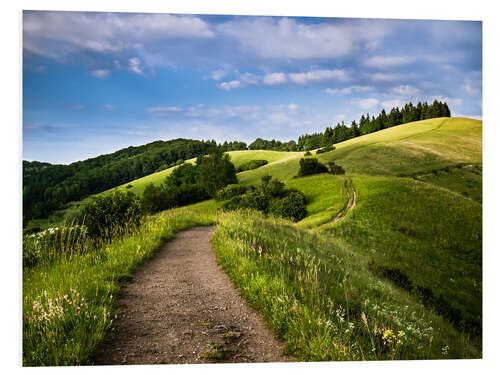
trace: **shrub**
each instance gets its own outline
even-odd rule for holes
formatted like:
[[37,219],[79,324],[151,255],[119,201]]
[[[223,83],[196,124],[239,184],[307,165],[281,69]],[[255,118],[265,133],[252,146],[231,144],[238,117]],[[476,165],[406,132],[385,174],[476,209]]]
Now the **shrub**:
[[198,157],[196,164],[197,164],[197,174],[198,182],[211,197],[215,197],[216,192],[221,188],[230,184],[236,184],[238,181],[236,175],[236,170],[233,164],[231,163],[229,155],[225,153],[222,148],[218,147],[212,150],[206,157]]
[[220,201],[230,199],[236,196],[244,195],[247,189],[244,186],[236,184],[232,184],[218,190],[215,196],[215,201]]
[[307,157],[308,156],[312,156],[311,152],[309,151],[308,151],[303,155]]
[[268,160],[254,159],[240,165],[238,168],[237,172],[241,172],[243,171],[255,169],[267,164],[268,164]]
[[325,153],[328,152],[332,151],[336,149],[335,146],[331,145],[327,146],[323,148],[317,150],[316,153],[317,154]]
[[239,208],[243,208],[242,197],[240,196],[234,196],[223,204],[221,207],[224,210],[235,210]]
[[236,194],[231,197],[230,200],[224,203],[221,208],[224,210],[234,210],[240,208],[249,208],[260,211],[264,213],[270,213],[274,215],[297,221],[305,217],[307,213],[306,206],[306,199],[303,193],[295,189],[286,189],[284,183],[265,174],[261,179],[261,185],[256,188],[252,188],[245,194]]
[[300,161],[300,166],[298,174],[299,177],[316,174],[321,173],[326,173],[328,172],[328,168],[324,165],[319,162],[318,159],[314,158],[302,158]]
[[294,221],[298,221],[305,217],[307,213],[306,204],[306,199],[304,194],[297,191],[293,191],[283,198],[278,199],[274,200],[270,206],[269,212],[274,215],[283,217]]
[[144,212],[151,213],[155,213],[167,209],[171,205],[171,201],[168,197],[166,191],[160,187],[154,185],[150,182],[145,188],[141,202],[141,206]]
[[115,235],[119,235],[125,232],[129,228],[136,227],[140,222],[142,215],[139,199],[131,192],[124,193],[120,191],[115,191],[113,193],[93,198],[92,201],[83,207],[83,211],[85,223],[88,229],[88,234],[91,238],[108,241]]
[[260,190],[256,190],[245,195],[242,199],[242,206],[254,209],[266,213],[268,212],[270,197]]

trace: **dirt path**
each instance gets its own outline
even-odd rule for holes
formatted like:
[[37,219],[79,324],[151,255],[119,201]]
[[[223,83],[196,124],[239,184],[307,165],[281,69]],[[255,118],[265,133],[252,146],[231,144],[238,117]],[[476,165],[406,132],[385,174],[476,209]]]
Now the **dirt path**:
[[217,264],[214,252],[209,242],[214,227],[197,227],[178,233],[175,239],[164,246],[153,259],[138,269],[132,282],[122,289],[117,302],[118,316],[113,325],[113,329],[99,349],[95,357],[94,364],[151,364],[184,363],[241,362],[267,362],[290,361],[294,359],[282,355],[282,344],[278,342],[257,313],[249,307]]
[[352,180],[349,178],[345,180],[345,186],[347,199],[347,203],[345,207],[337,213],[337,214],[332,221],[332,223],[336,223],[343,219],[347,214],[349,210],[350,210],[355,207],[356,203],[356,192],[353,185]]

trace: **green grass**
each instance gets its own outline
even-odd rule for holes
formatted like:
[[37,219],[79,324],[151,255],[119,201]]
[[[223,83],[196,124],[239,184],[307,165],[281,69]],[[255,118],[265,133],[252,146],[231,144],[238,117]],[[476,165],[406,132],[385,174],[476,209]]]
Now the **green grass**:
[[[242,164],[254,159],[266,160],[271,163],[290,157],[291,154],[295,155],[295,153],[277,151],[255,150],[257,151],[247,150],[243,150],[241,151],[232,151],[228,152],[231,158],[232,163],[235,165],[236,169]],[[119,186],[118,189],[130,191],[141,196],[145,188],[148,184],[152,183],[155,185],[161,185],[165,179],[172,171],[176,167],[172,167],[149,175],[132,181]],[[193,164],[197,159],[193,158],[186,161]],[[126,188],[129,184],[133,186],[128,189]]]
[[[285,221],[267,219],[257,212],[237,211],[221,215],[212,241],[216,250],[218,261],[249,303],[259,311],[278,337],[286,342],[286,350],[299,360],[305,361],[468,358],[477,358],[481,356],[480,351],[465,335],[420,303],[408,293],[370,271],[371,254],[358,251],[343,239],[334,237],[327,233],[317,234],[296,227]],[[383,338],[397,337],[393,343]]]
[[423,301],[446,317],[458,327],[474,334],[476,341],[480,341],[481,334],[482,268],[482,205],[472,200],[431,185],[410,179],[366,176],[352,176],[357,193],[358,202],[352,213],[337,225],[327,224],[320,229],[338,238],[342,238],[358,252],[366,254],[371,258],[370,265],[373,271],[392,280],[396,284],[416,295],[424,293]]
[[[346,176],[323,174],[295,179],[303,152],[237,151],[230,153],[235,166],[253,159],[265,159],[270,163],[257,169],[237,174],[242,185],[258,185],[262,176],[269,174],[304,192],[308,201],[308,216],[297,224],[265,217],[255,212],[234,212],[215,215],[222,202],[207,201],[181,209],[171,210],[151,218],[141,231],[110,245],[110,249],[69,257],[35,267],[23,273],[25,364],[88,364],[91,353],[108,329],[112,315],[105,314],[113,309],[113,301],[109,297],[136,266],[153,254],[163,241],[182,228],[217,221],[218,225],[213,241],[219,262],[250,304],[259,310],[280,339],[285,340],[288,351],[301,360],[425,359],[434,358],[481,358],[482,291],[482,121],[452,118],[427,120],[399,126],[337,144],[336,150],[318,155],[322,162],[334,161],[346,170]],[[66,295],[77,300],[76,292],[87,299],[89,316],[96,315],[98,320],[76,318],[71,308],[53,323],[37,326],[29,323],[35,300],[48,306],[48,298],[54,299]],[[333,224],[332,219],[346,204],[345,179],[351,179],[357,195],[357,205],[340,221]],[[139,192],[150,182],[160,184],[170,171],[166,170],[129,183]],[[391,338],[390,330],[396,337],[392,344],[382,337]],[[159,228],[157,232],[149,230],[147,226]]]
[[482,165],[467,164],[469,165],[459,165],[431,171],[429,173],[417,174],[412,176],[414,179],[447,189],[457,193],[481,203],[482,201]]
[[335,150],[318,156],[319,160],[325,162],[334,161],[345,169],[347,173],[378,175],[396,175],[400,173],[407,174],[429,169],[442,168],[459,163],[482,163],[482,121],[462,118],[438,118],[410,123],[387,129],[337,144]]
[[308,213],[306,217],[297,224],[299,227],[308,228],[316,227],[327,223],[333,219],[338,212],[342,209],[346,202],[346,194],[344,184],[345,177],[341,176],[336,176],[329,174],[320,174],[312,176],[299,178],[290,180],[286,183],[287,187],[295,188],[301,191],[306,195],[307,202],[307,209]]
[[23,269],[23,366],[46,366],[91,364],[93,354],[98,344],[102,341],[114,318],[115,297],[121,282],[131,280],[131,274],[136,267],[151,257],[164,242],[174,237],[175,232],[197,225],[208,225],[214,223],[216,205],[213,201],[186,208],[172,210],[147,218],[140,230],[97,249],[87,247],[76,254],[71,248],[63,249],[58,257],[39,262],[35,267]]

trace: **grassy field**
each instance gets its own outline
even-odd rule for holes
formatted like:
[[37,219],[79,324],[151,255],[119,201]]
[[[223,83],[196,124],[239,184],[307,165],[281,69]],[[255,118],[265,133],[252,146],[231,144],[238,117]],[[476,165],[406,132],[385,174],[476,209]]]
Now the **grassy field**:
[[[216,213],[222,202],[207,201],[181,209],[171,210],[147,219],[141,230],[98,251],[67,256],[37,266],[23,273],[25,364],[86,364],[93,350],[111,324],[114,302],[110,297],[136,266],[152,255],[157,248],[176,231],[194,225],[218,223],[213,242],[220,263],[251,305],[258,309],[279,338],[285,340],[288,352],[301,360],[357,360],[455,358],[481,358],[482,352],[482,121],[450,118],[428,120],[396,127],[337,144],[334,151],[317,156],[324,162],[334,161],[346,170],[346,176],[326,174],[295,178],[302,153],[259,151],[239,151],[230,153],[235,166],[252,159],[267,159],[268,165],[238,174],[239,183],[246,185],[258,185],[262,176],[269,174],[304,192],[307,198],[308,216],[298,223],[275,219],[250,211]],[[351,180],[357,195],[356,205],[340,222],[332,220],[347,202],[345,182]],[[64,298],[83,298],[87,301],[86,313],[77,317]],[[130,183],[138,190],[148,182],[161,183],[167,170]],[[64,311],[49,313],[48,307],[58,305]]]

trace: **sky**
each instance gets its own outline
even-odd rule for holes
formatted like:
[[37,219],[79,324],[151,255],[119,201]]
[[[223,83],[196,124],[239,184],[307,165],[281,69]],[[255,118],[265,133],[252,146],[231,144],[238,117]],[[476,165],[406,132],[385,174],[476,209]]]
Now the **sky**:
[[177,138],[214,139],[218,142],[237,140],[249,143],[258,137],[288,141],[306,133],[318,132],[343,120],[348,124],[367,113],[373,114],[410,102],[441,100],[448,103],[453,115],[482,119],[482,23],[477,21],[451,21],[206,15],[23,11],[23,159],[66,164],[130,146]]

